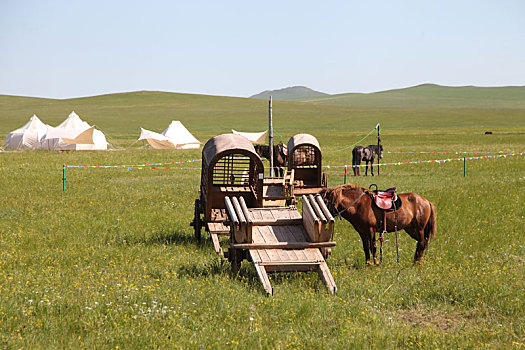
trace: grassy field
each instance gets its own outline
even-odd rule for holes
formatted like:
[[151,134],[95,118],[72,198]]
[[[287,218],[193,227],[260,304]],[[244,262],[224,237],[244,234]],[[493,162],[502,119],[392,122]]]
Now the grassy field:
[[[404,233],[400,234],[400,265],[395,262],[394,235],[385,245],[385,261],[380,267],[365,267],[360,237],[346,221],[336,221],[336,246],[328,263],[338,287],[337,296],[331,296],[315,273],[271,275],[276,296],[267,297],[251,264],[244,261],[239,276],[231,276],[229,264],[214,254],[210,238],[197,245],[190,225],[200,180],[200,163],[181,164],[171,169],[67,169],[66,191],[62,192],[62,164],[83,165],[127,165],[200,159],[200,150],[151,151],[133,143],[139,135],[139,126],[161,132],[171,120],[181,120],[200,141],[231,129],[257,131],[266,128],[267,101],[147,92],[65,100],[51,100],[0,96],[0,138],[25,123],[34,112],[51,126],[60,123],[72,109],[90,123],[99,126],[121,150],[104,152],[62,152],[29,151],[0,154],[0,186],[3,196],[0,211],[0,348],[273,348],[525,348],[525,241],[523,237],[525,170],[525,156],[467,161],[467,177],[463,177],[462,161],[381,167],[381,177],[348,179],[366,186],[374,182],[381,188],[396,186],[400,192],[417,192],[432,201],[437,208],[438,230],[422,265],[411,265],[416,243]],[[274,102],[275,127],[285,139],[299,132],[308,132],[319,138],[330,186],[343,183],[343,168],[337,166],[351,163],[350,151],[336,151],[357,141],[380,122],[385,151],[404,153],[385,153],[384,163],[473,156],[475,151],[511,153],[525,151],[525,109],[374,108],[335,106],[289,102]],[[412,153],[407,152],[467,152],[466,154]],[[362,142],[374,143],[374,137]],[[489,129],[494,135],[483,135]]]

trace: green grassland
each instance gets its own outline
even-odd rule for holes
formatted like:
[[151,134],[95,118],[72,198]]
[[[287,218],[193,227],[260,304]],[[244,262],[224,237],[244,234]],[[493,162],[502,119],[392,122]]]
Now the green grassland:
[[472,86],[458,87],[450,87],[431,84],[424,84],[418,86],[366,94],[360,93],[348,93],[312,98],[304,98],[299,100],[318,104],[369,107],[410,108],[486,108],[492,109],[497,108],[514,108],[521,109],[525,108],[525,86],[513,87],[476,87]]
[[[134,143],[141,127],[161,132],[171,120],[180,120],[202,142],[215,135],[233,129],[249,131],[265,130],[267,117],[267,101],[153,92],[138,92],[67,100],[34,99],[0,95],[0,138],[25,123],[34,112],[47,124],[56,125],[74,110],[85,120],[103,130],[117,150],[104,152],[62,152],[32,151],[0,153],[0,186],[3,196],[0,208],[0,347],[7,348],[409,348],[523,348],[525,344],[525,241],[523,237],[525,172],[525,156],[467,161],[467,176],[463,178],[463,161],[382,167],[380,177],[348,178],[352,182],[366,186],[375,182],[382,188],[397,186],[400,192],[417,192],[436,204],[439,228],[422,265],[411,265],[416,243],[404,233],[399,234],[400,264],[395,263],[395,237],[390,233],[382,266],[366,267],[359,236],[346,221],[336,221],[336,246],[328,263],[339,290],[331,297],[316,273],[271,275],[275,297],[267,297],[250,262],[244,261],[239,276],[231,276],[229,263],[215,255],[209,236],[198,245],[189,226],[200,181],[200,163],[179,164],[170,169],[132,169],[68,168],[65,193],[62,189],[62,165],[115,165],[169,162],[200,159],[200,150],[151,150]],[[343,183],[343,168],[337,167],[351,162],[350,150],[337,151],[361,139],[380,121],[385,151],[405,153],[386,153],[383,163],[472,156],[476,151],[509,153],[525,151],[525,108],[407,108],[354,107],[278,101],[274,103],[275,128],[285,139],[301,131],[316,135],[323,149],[323,162],[330,186]],[[458,154],[407,152],[469,152]],[[375,143],[373,136],[362,143]]]

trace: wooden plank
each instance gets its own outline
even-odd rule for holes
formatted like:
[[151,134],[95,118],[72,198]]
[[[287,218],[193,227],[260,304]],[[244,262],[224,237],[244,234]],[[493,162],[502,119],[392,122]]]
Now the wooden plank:
[[262,214],[260,210],[250,210],[251,217],[254,224],[257,222],[263,221],[263,219]]
[[208,224],[207,222],[208,230],[211,233],[217,234],[226,235],[230,233],[230,227],[225,225],[221,222],[209,222]]
[[293,219],[302,219],[302,217],[300,213],[298,213],[300,212],[296,210],[294,211],[290,211],[290,218]]
[[294,251],[298,258],[298,260],[307,260],[306,254],[304,253],[304,249],[295,249]]
[[267,252],[270,261],[282,263],[279,253],[275,250],[277,249],[266,249],[266,254]]
[[254,264],[256,271],[261,282],[263,286],[263,287],[268,294],[273,295],[273,289],[272,287],[266,271],[265,267],[258,264]]
[[269,222],[276,221],[276,220],[273,215],[271,210],[267,211],[260,211],[262,215],[263,219],[263,221]]
[[274,250],[279,254],[279,256],[282,262],[290,262],[290,257],[287,252],[286,250],[280,249],[276,249],[278,250]]
[[289,259],[292,261],[298,261],[302,259],[302,256],[301,256],[296,253],[300,250],[294,249],[289,249],[285,251],[287,251],[291,258]]
[[288,242],[287,235],[283,232],[282,228],[287,226],[271,226],[271,230],[272,230],[275,237],[279,242]]
[[266,243],[269,244],[279,243],[274,234],[270,226],[262,226],[260,229],[260,231]]
[[[319,242],[315,243],[311,242],[285,242],[263,243],[232,243],[231,246],[237,249],[266,249],[270,250],[275,249],[301,249],[312,248],[333,247],[337,246],[335,241],[331,241],[329,242]],[[308,256],[313,256],[310,251]]]
[[289,262],[291,263],[269,264],[264,265],[267,272],[299,272],[314,271],[318,270],[318,263],[313,263]]
[[309,203],[313,209],[316,214],[316,215],[323,224],[326,224],[327,220],[317,202],[312,194],[309,194],[308,197]]
[[260,228],[262,227],[254,227],[254,229],[252,233],[252,242],[255,244],[262,244],[266,243],[263,236],[260,231]]
[[[295,237],[290,229],[290,226],[275,226],[276,228],[278,227],[282,236],[283,236],[283,240],[287,242],[296,242],[298,241]],[[299,240],[302,242],[306,241],[303,239],[304,240]]]
[[307,258],[307,260],[312,261],[324,261],[324,260],[320,254],[319,250],[313,251],[315,250],[309,249],[305,249],[304,252]]
[[302,232],[302,226],[285,226],[287,231],[288,231],[291,238],[290,237],[290,242],[299,242],[308,241]]
[[319,236],[319,232],[320,228],[319,225],[319,221],[305,196],[303,196],[303,224],[309,238],[313,242],[318,242]]
[[266,250],[262,249],[258,249],[256,250],[258,254],[261,259],[261,262],[266,262],[271,261],[271,260]]
[[329,290],[332,295],[336,293],[337,289],[335,282],[327,265],[325,261],[324,261],[319,264],[318,272],[321,278]]
[[316,195],[315,198],[324,214],[328,222],[333,222],[335,221],[332,215],[328,209],[321,196],[320,195]]
[[220,255],[223,255],[223,252],[219,242],[218,235],[214,233],[211,233],[212,242],[214,247],[215,252]]
[[282,219],[278,220],[278,219],[269,220],[261,219],[263,220],[258,220],[253,223],[255,226],[284,225],[298,225],[303,224],[303,222],[301,218],[297,218],[299,219]]
[[248,252],[251,257],[251,259],[254,264],[261,263],[262,263],[263,260],[260,255],[258,250],[254,249],[256,250],[248,250]]

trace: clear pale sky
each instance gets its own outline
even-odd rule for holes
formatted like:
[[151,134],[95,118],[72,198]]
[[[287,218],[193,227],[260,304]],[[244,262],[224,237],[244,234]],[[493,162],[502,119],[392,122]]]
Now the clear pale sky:
[[525,0],[465,1],[460,0],[308,1],[227,1],[154,1],[94,0],[86,1],[0,0],[0,94],[62,98],[141,90],[149,90],[246,97],[265,90],[302,85],[327,93],[369,92],[429,83],[456,86],[468,85],[485,86],[525,85]]

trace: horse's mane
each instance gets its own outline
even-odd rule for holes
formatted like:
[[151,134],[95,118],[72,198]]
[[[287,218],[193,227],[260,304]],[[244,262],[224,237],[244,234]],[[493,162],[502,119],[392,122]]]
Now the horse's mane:
[[368,192],[368,189],[365,188],[360,185],[348,184],[344,184],[335,187],[323,189],[320,194],[324,198],[328,197],[331,201],[337,201],[343,196],[343,192],[345,191],[349,191]]

